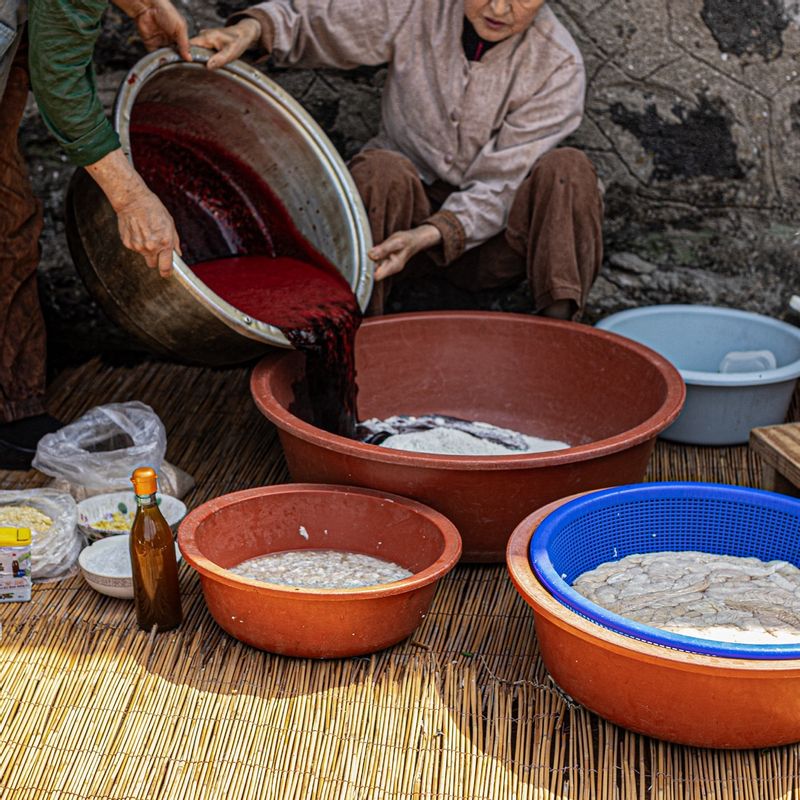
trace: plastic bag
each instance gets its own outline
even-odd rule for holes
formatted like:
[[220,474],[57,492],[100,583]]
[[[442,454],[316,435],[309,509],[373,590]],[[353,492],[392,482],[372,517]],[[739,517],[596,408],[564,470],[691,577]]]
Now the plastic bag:
[[57,479],[85,488],[93,493],[130,489],[130,477],[136,467],[149,466],[160,471],[166,450],[166,431],[160,419],[150,407],[138,401],[97,406],[74,422],[53,433],[45,435],[39,442],[33,464],[36,469]]
[[[78,556],[85,542],[83,537],[77,529],[77,509],[75,501],[69,494],[48,489],[0,491],[0,525],[30,528],[32,536],[31,551],[31,562],[32,578],[37,581],[62,579],[75,573]],[[31,514],[30,507],[51,519],[50,526],[43,519],[40,523]]]
[[[158,474],[158,484],[159,492],[176,498],[181,499],[195,487],[195,481],[193,476],[176,466],[164,460]],[[78,502],[92,496],[122,489],[130,491],[130,479],[126,480],[126,485],[112,490],[105,487],[101,488],[90,488],[58,478],[54,478],[48,483],[48,487],[55,490],[69,493]]]

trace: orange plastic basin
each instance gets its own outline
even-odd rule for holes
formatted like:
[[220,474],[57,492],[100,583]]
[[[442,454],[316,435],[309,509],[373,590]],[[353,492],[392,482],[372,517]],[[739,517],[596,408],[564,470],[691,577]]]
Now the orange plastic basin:
[[[397,643],[412,633],[425,617],[438,581],[457,564],[462,547],[456,526],[439,513],[416,502],[379,492],[342,486],[287,484],[246,490],[217,497],[196,508],[179,525],[178,540],[183,557],[198,572],[207,607],[218,624],[232,636],[256,648],[287,655],[314,658],[348,657],[373,652]],[[406,579],[383,585],[353,589],[308,589],[256,581],[230,573],[227,568],[266,553],[302,549],[336,549],[376,556],[396,563],[416,574]]]
[[529,564],[529,542],[541,521],[571,497],[554,502],[530,515],[514,530],[507,547],[507,566],[516,588],[534,611],[536,633],[545,665],[557,684],[578,702],[612,722],[648,736],[694,746],[718,748],[763,748],[800,741],[800,660],[769,661],[713,657],[678,651],[623,636],[589,621],[562,605],[542,586]]
[[470,457],[412,453],[361,443],[320,430],[292,413],[296,386],[303,382],[303,356],[291,351],[267,357],[256,366],[251,379],[251,391],[258,408],[277,426],[293,480],[363,486],[411,497],[438,509],[454,522],[462,535],[465,561],[503,562],[509,532],[533,509],[573,492],[641,481],[658,433],[678,417],[686,390],[678,371],[660,355],[629,339],[583,325],[515,314],[484,312],[431,312],[393,315],[365,322],[358,332],[356,355],[360,419],[405,414],[440,413],[496,424],[536,436],[565,440],[575,446],[551,453]]

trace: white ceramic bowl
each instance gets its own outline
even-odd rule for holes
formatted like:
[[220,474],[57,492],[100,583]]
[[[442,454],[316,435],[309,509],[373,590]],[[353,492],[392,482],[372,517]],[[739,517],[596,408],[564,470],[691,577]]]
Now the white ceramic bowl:
[[[88,540],[92,542],[123,533],[129,533],[136,507],[135,494],[131,491],[119,491],[89,497],[77,504],[77,520],[79,529],[87,536]],[[187,512],[185,504],[171,495],[158,494],[158,501],[161,512],[174,531]],[[120,514],[126,519],[127,525],[124,530],[110,530],[96,527],[95,523],[102,520],[111,521],[115,513]]]
[[[129,552],[130,538],[129,534],[120,534],[101,539],[83,550],[79,556],[79,564],[84,578],[91,587],[102,594],[121,599],[133,599],[132,571]],[[180,562],[181,556],[180,551],[176,543],[176,557]]]

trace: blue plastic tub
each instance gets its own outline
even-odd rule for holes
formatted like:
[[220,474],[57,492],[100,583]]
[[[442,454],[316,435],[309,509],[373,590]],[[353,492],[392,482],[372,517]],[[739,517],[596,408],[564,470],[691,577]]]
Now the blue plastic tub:
[[[800,370],[800,329],[788,324],[759,314],[724,308],[688,305],[659,305],[620,312],[598,322],[596,327],[617,333],[648,346],[671,361],[679,371],[687,386],[686,404],[678,419],[661,434],[663,438],[685,443],[709,445],[733,445],[747,442],[752,428],[784,422]],[[720,373],[720,367],[733,371]]]
[[609,611],[585,598],[571,587],[577,577],[603,563],[619,560],[629,555],[665,551],[695,551],[743,557],[756,557],[764,561],[783,560],[800,567],[800,500],[760,490],[708,483],[653,483],[624,486],[587,494],[568,502],[549,515],[534,532],[529,550],[532,567],[543,585],[560,602],[582,616],[619,633],[650,643],[706,655],[758,659],[800,659],[800,645],[763,645],[720,642],[677,634],[639,623]]

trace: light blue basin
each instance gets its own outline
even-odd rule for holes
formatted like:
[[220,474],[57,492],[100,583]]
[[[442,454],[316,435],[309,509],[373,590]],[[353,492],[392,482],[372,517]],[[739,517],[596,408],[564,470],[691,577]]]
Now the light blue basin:
[[[800,372],[800,329],[780,321],[762,315],[733,309],[694,305],[659,305],[620,312],[598,322],[596,327],[617,333],[648,346],[671,361],[680,372],[687,386],[686,404],[678,419],[661,434],[665,439],[694,444],[727,445],[747,443],[751,428],[783,422]],[[766,361],[775,362],[775,368],[741,372],[720,373],[720,365],[762,363]]]

